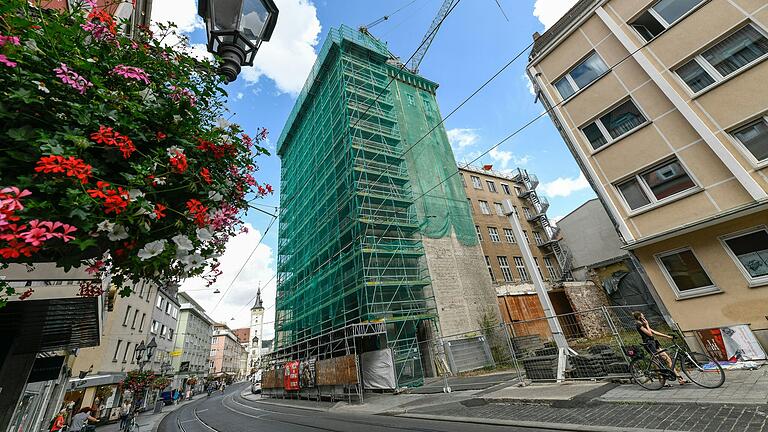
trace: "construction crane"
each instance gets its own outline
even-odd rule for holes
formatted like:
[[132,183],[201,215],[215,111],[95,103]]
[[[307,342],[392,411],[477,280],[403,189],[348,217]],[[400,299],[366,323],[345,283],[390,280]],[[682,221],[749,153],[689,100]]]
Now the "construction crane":
[[418,74],[419,66],[436,35],[446,16],[456,4],[460,0],[444,0],[429,29],[425,35],[417,51],[411,60],[408,66],[409,70],[416,74]]

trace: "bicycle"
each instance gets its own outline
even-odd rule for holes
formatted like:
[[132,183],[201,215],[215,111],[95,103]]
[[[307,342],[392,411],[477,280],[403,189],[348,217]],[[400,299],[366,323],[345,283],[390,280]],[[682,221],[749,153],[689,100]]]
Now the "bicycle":
[[136,420],[138,414],[134,413],[130,415],[130,418],[125,427],[123,431],[126,432],[140,432],[140,427]]
[[[633,346],[627,347],[626,352],[631,359],[629,366],[633,382],[648,390],[658,390],[664,387],[667,380],[672,381],[677,380],[677,374],[673,367],[679,364],[681,370],[690,381],[701,387],[712,389],[722,386],[725,380],[725,374],[720,364],[714,359],[710,355],[691,351],[686,347],[678,345],[675,341],[677,337],[673,335],[673,345],[663,349],[646,357],[646,349]],[[668,352],[672,360],[672,369],[659,357],[662,352]]]

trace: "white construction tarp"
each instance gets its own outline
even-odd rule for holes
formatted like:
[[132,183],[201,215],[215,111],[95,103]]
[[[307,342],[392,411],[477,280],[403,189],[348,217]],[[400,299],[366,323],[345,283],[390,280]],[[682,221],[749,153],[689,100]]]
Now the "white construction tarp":
[[393,355],[391,349],[386,349],[361,353],[361,369],[364,389],[368,389],[391,390],[396,388],[397,384],[396,380]]

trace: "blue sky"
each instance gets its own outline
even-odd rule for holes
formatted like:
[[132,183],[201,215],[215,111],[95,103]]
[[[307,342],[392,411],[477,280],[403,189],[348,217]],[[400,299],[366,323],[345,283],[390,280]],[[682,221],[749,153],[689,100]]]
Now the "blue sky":
[[[276,141],[328,30],[343,24],[353,27],[364,25],[407,5],[388,20],[370,29],[373,35],[388,43],[390,51],[406,59],[415,51],[443,0],[398,0],[276,0],[280,14],[272,40],[263,44],[253,68],[244,69],[237,81],[228,86],[231,119],[252,133],[262,126],[270,131],[270,146]],[[463,0],[445,21],[420,67],[422,76],[441,84],[436,95],[444,116],[532,41],[531,36],[536,31],[542,32],[569,8],[576,0],[499,0],[507,21],[495,0]],[[536,105],[524,77],[527,52],[445,123],[458,161],[469,161],[542,112],[542,105]],[[233,279],[271,221],[269,216],[253,211],[245,218],[254,230],[232,241],[222,260],[223,275],[217,286],[221,291],[230,291],[223,297],[203,289],[200,281],[189,280],[184,286],[214,317],[236,327],[247,325],[249,304],[259,283],[265,287],[264,301],[266,306],[274,305],[274,259],[277,243],[277,222],[269,231],[238,278]],[[475,165],[493,164],[495,169],[512,169],[519,166],[537,174],[542,183],[539,190],[551,200],[549,215],[554,218],[562,216],[594,196],[549,119],[544,117],[479,161]],[[155,0],[153,20],[174,20],[190,37],[195,52],[204,55],[205,32],[196,14],[195,0]],[[275,154],[258,158],[259,180],[269,182],[279,192],[280,160]],[[267,206],[278,206],[279,194],[258,202]],[[272,320],[275,309],[267,309],[267,322]],[[262,207],[271,213],[274,208]]]

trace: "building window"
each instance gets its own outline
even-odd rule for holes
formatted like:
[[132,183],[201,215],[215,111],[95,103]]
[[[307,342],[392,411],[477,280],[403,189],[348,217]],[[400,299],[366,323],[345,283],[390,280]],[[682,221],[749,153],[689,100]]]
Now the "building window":
[[176,319],[178,316],[178,309],[176,307],[172,307],[172,314],[171,314],[174,319]]
[[528,234],[526,230],[524,230],[522,231],[525,239],[526,243],[530,244],[530,242]]
[[500,238],[496,227],[488,227],[489,234],[490,240],[495,243],[496,243],[500,242]]
[[482,190],[482,186],[480,178],[476,176],[471,176],[471,180],[473,185],[473,188]]
[[668,280],[675,291],[678,297],[687,297],[709,292],[715,292],[720,291],[714,285],[694,254],[691,249],[686,248],[668,252],[657,256],[657,259]]
[[502,183],[501,182],[501,186],[503,193],[507,195],[511,195],[511,193],[509,185]]
[[634,21],[630,24],[646,41],[650,41],[666,29],[675,23],[705,0],[661,0],[652,7],[642,14]]
[[151,330],[150,328],[151,333],[156,334],[158,330],[159,324],[157,321],[153,320],[151,326]]
[[168,330],[168,338],[169,340],[173,340],[174,332],[174,330],[170,328]]
[[540,246],[541,245],[544,243],[540,232],[536,231],[533,231],[533,233],[536,244]]
[[122,324],[123,326],[127,326],[127,324],[130,314],[131,309],[132,309],[130,305],[128,305],[126,310]]
[[508,228],[503,228],[504,232],[505,238],[508,243],[512,243],[512,244],[516,243],[513,233],[512,229]]
[[163,298],[160,296],[157,297],[156,307],[161,310],[162,310],[162,308]]
[[567,99],[580,89],[585,87],[600,77],[609,70],[606,65],[597,52],[592,52],[589,56],[569,71],[561,78],[554,83],[554,87],[558,90],[563,100]]
[[115,362],[119,361],[118,360],[119,351],[123,341],[118,339],[117,342],[116,347],[114,352],[112,361]]
[[138,317],[139,311],[137,308],[134,312],[131,328],[134,329],[136,328],[136,322]]
[[502,204],[497,202],[494,202],[494,206],[496,211],[496,214],[500,216],[504,216],[504,210]]
[[527,207],[523,207],[523,212],[525,216],[527,219],[531,219],[532,217],[532,215],[529,208]]
[[518,186],[514,186],[514,188],[516,195],[517,196],[519,197],[522,193],[522,189]]
[[559,277],[558,273],[555,268],[550,257],[544,257],[544,260],[545,266],[552,281],[553,280],[557,280]]
[[130,348],[131,342],[126,342],[125,349],[124,347],[124,352],[122,360],[122,363],[127,363],[128,361],[128,353]]
[[161,337],[165,337],[167,333],[167,329],[165,325],[161,325],[160,336]]
[[466,182],[463,174],[460,174],[460,178],[462,185],[462,186],[466,188]]
[[768,284],[768,230],[761,228],[750,232],[723,237],[723,240],[729,253],[737,262],[740,268],[747,278],[751,286]]
[[522,257],[513,257],[515,265],[516,268],[519,274],[522,281],[526,282],[530,281],[530,279],[524,264]]
[[512,282],[513,280],[512,274],[509,265],[508,261],[506,256],[497,256],[499,264],[503,277],[504,281],[508,282]]
[[678,160],[672,160],[636,175],[632,179],[616,185],[630,208],[635,210],[650,204],[657,203],[685,191],[696,187],[696,185],[684,169]]
[[493,193],[497,193],[497,190],[493,181],[487,180],[486,179],[486,183],[488,187],[488,190]]
[[647,122],[645,117],[636,106],[632,100],[627,100],[603,115],[593,122],[581,128],[582,131],[595,151],[619,139]]
[[467,198],[467,202],[471,213],[474,213],[474,208],[472,204],[472,202],[470,198]]
[[482,214],[489,215],[490,213],[490,209],[487,201],[479,200],[479,204],[481,211]]
[[763,117],[740,128],[731,133],[749,152],[758,162],[768,161],[768,117]]
[[143,298],[145,287],[145,281],[142,281],[141,284],[139,294],[139,298]]
[[492,281],[495,281],[495,277],[492,269],[491,262],[489,256],[485,256],[485,261]]
[[698,92],[717,82],[723,81],[725,78],[744,67],[768,56],[768,38],[752,24],[749,24],[727,37],[680,67],[675,71],[694,93]]
[[534,256],[534,260],[537,271],[541,279],[544,280],[545,278],[538,262],[538,258]]
[[480,228],[478,225],[475,226],[477,235],[479,241],[483,241]]
[[406,94],[407,98],[408,104],[412,106],[415,106],[415,100],[414,96],[410,94]]
[[165,309],[165,313],[168,315],[170,315],[171,308],[172,306],[170,302],[166,301]]
[[139,332],[143,332],[143,325],[146,317],[146,313],[142,313],[142,315],[139,326]]
[[150,301],[152,289],[152,286],[149,286],[147,291],[146,302],[149,303]]

